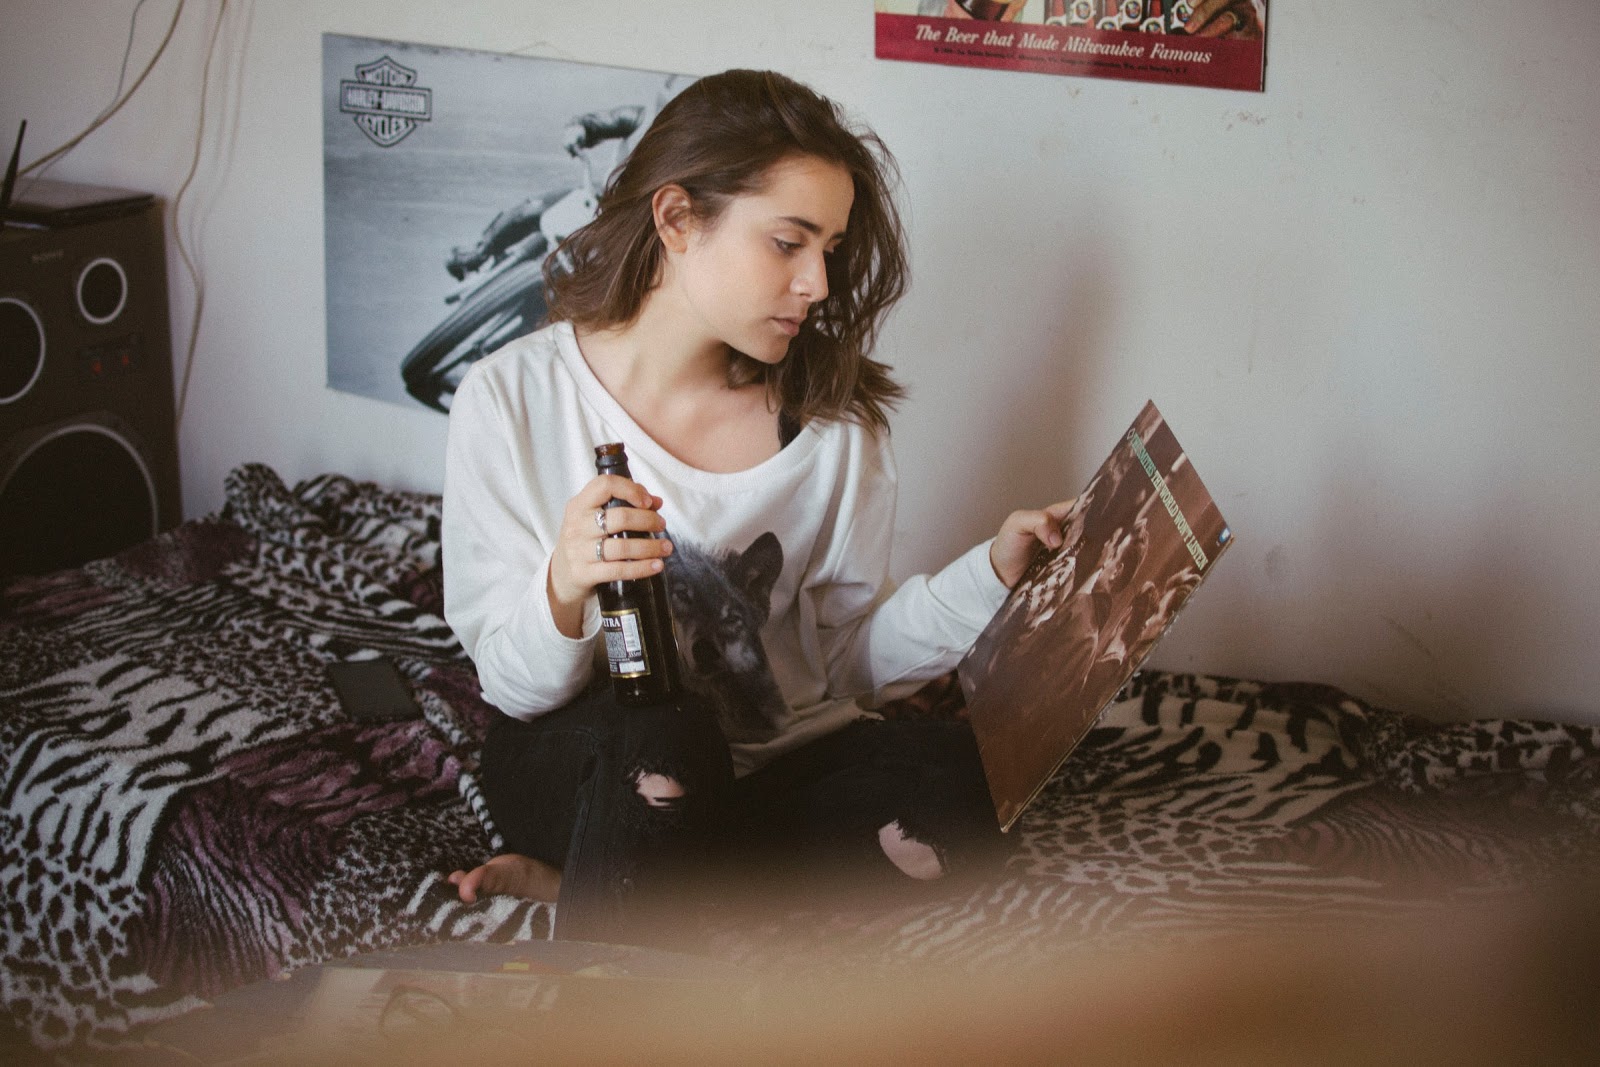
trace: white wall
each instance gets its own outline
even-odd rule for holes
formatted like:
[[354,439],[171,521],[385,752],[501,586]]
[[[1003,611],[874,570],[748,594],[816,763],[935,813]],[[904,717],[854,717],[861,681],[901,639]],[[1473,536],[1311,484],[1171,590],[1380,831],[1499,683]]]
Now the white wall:
[[[1157,400],[1216,494],[1239,539],[1152,661],[1161,667],[1337,683],[1364,697],[1438,718],[1523,713],[1600,722],[1600,560],[1590,546],[1600,525],[1600,436],[1587,410],[1600,393],[1600,63],[1600,7],[1587,0],[1534,0],[1518,5],[1277,2],[1265,94],[1251,94],[884,62],[874,60],[868,0],[555,3],[550,0],[234,2],[222,30],[201,167],[181,217],[198,242],[208,295],[181,441],[187,513],[216,508],[225,472],[242,461],[267,461],[291,481],[326,469],[427,490],[440,487],[443,418],[325,390],[319,34],[328,31],[703,74],[734,65],[778,67],[838,98],[881,131],[904,165],[916,284],[884,338],[884,352],[914,391],[895,433],[903,470],[900,572],[932,567],[990,531],[1010,507],[1074,493],[1146,397]],[[0,38],[0,133],[29,119],[29,159],[80,130],[111,99],[133,0],[4,0]],[[190,0],[168,55],[132,104],[52,171],[52,176],[175,193],[192,153],[205,40],[218,5]],[[134,65],[150,54],[174,6],[159,0],[142,12]],[[175,337],[187,337],[192,291],[172,251]]]

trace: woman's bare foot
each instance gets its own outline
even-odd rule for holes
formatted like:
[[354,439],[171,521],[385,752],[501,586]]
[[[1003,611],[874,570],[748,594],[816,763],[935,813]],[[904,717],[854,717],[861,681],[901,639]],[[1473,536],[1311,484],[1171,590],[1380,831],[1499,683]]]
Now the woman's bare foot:
[[518,854],[507,853],[496,856],[469,872],[458,870],[448,875],[448,881],[458,888],[460,899],[467,904],[475,903],[480,896],[507,895],[553,903],[558,899],[561,877],[559,870],[543,862]]

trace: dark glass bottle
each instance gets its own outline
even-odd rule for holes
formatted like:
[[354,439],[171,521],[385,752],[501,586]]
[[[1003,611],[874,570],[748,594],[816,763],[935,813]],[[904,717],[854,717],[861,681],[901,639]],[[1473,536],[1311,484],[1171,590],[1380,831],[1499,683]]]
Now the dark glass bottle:
[[976,20],[998,21],[1003,19],[1011,5],[1022,0],[957,0],[958,6]]
[[[643,706],[671,701],[680,695],[682,685],[679,659],[672,625],[665,575],[658,574],[642,579],[608,582],[597,587],[609,670],[618,702],[626,706]],[[597,471],[602,474],[614,474],[631,479],[624,447],[621,443],[607,443],[595,448]],[[650,537],[646,532],[631,531],[610,535],[623,538]],[[627,506],[626,502],[613,497],[604,507]]]

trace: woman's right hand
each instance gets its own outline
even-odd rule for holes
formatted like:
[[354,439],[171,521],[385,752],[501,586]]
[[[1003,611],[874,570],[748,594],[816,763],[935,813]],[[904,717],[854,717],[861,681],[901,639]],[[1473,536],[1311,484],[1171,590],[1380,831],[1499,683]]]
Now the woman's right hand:
[[[644,578],[661,572],[672,549],[672,541],[663,537],[613,537],[623,532],[662,533],[666,526],[659,512],[662,502],[637,482],[611,474],[597,476],[572,497],[565,508],[561,532],[551,559],[547,591],[556,625],[567,637],[581,637],[584,604],[597,586],[612,581]],[[609,508],[604,507],[614,497],[626,504]]]

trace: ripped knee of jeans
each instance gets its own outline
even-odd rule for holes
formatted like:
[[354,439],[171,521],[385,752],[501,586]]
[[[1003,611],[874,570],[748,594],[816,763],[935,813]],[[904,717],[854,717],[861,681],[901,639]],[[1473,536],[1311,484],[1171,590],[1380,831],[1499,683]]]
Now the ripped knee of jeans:
[[688,792],[676,778],[668,775],[640,770],[634,776],[634,783],[636,791],[649,807],[661,809],[672,809],[681,806]]
[[931,881],[943,877],[946,872],[944,861],[934,847],[907,834],[898,821],[884,825],[878,832],[880,847],[891,862],[907,876],[920,881]]

